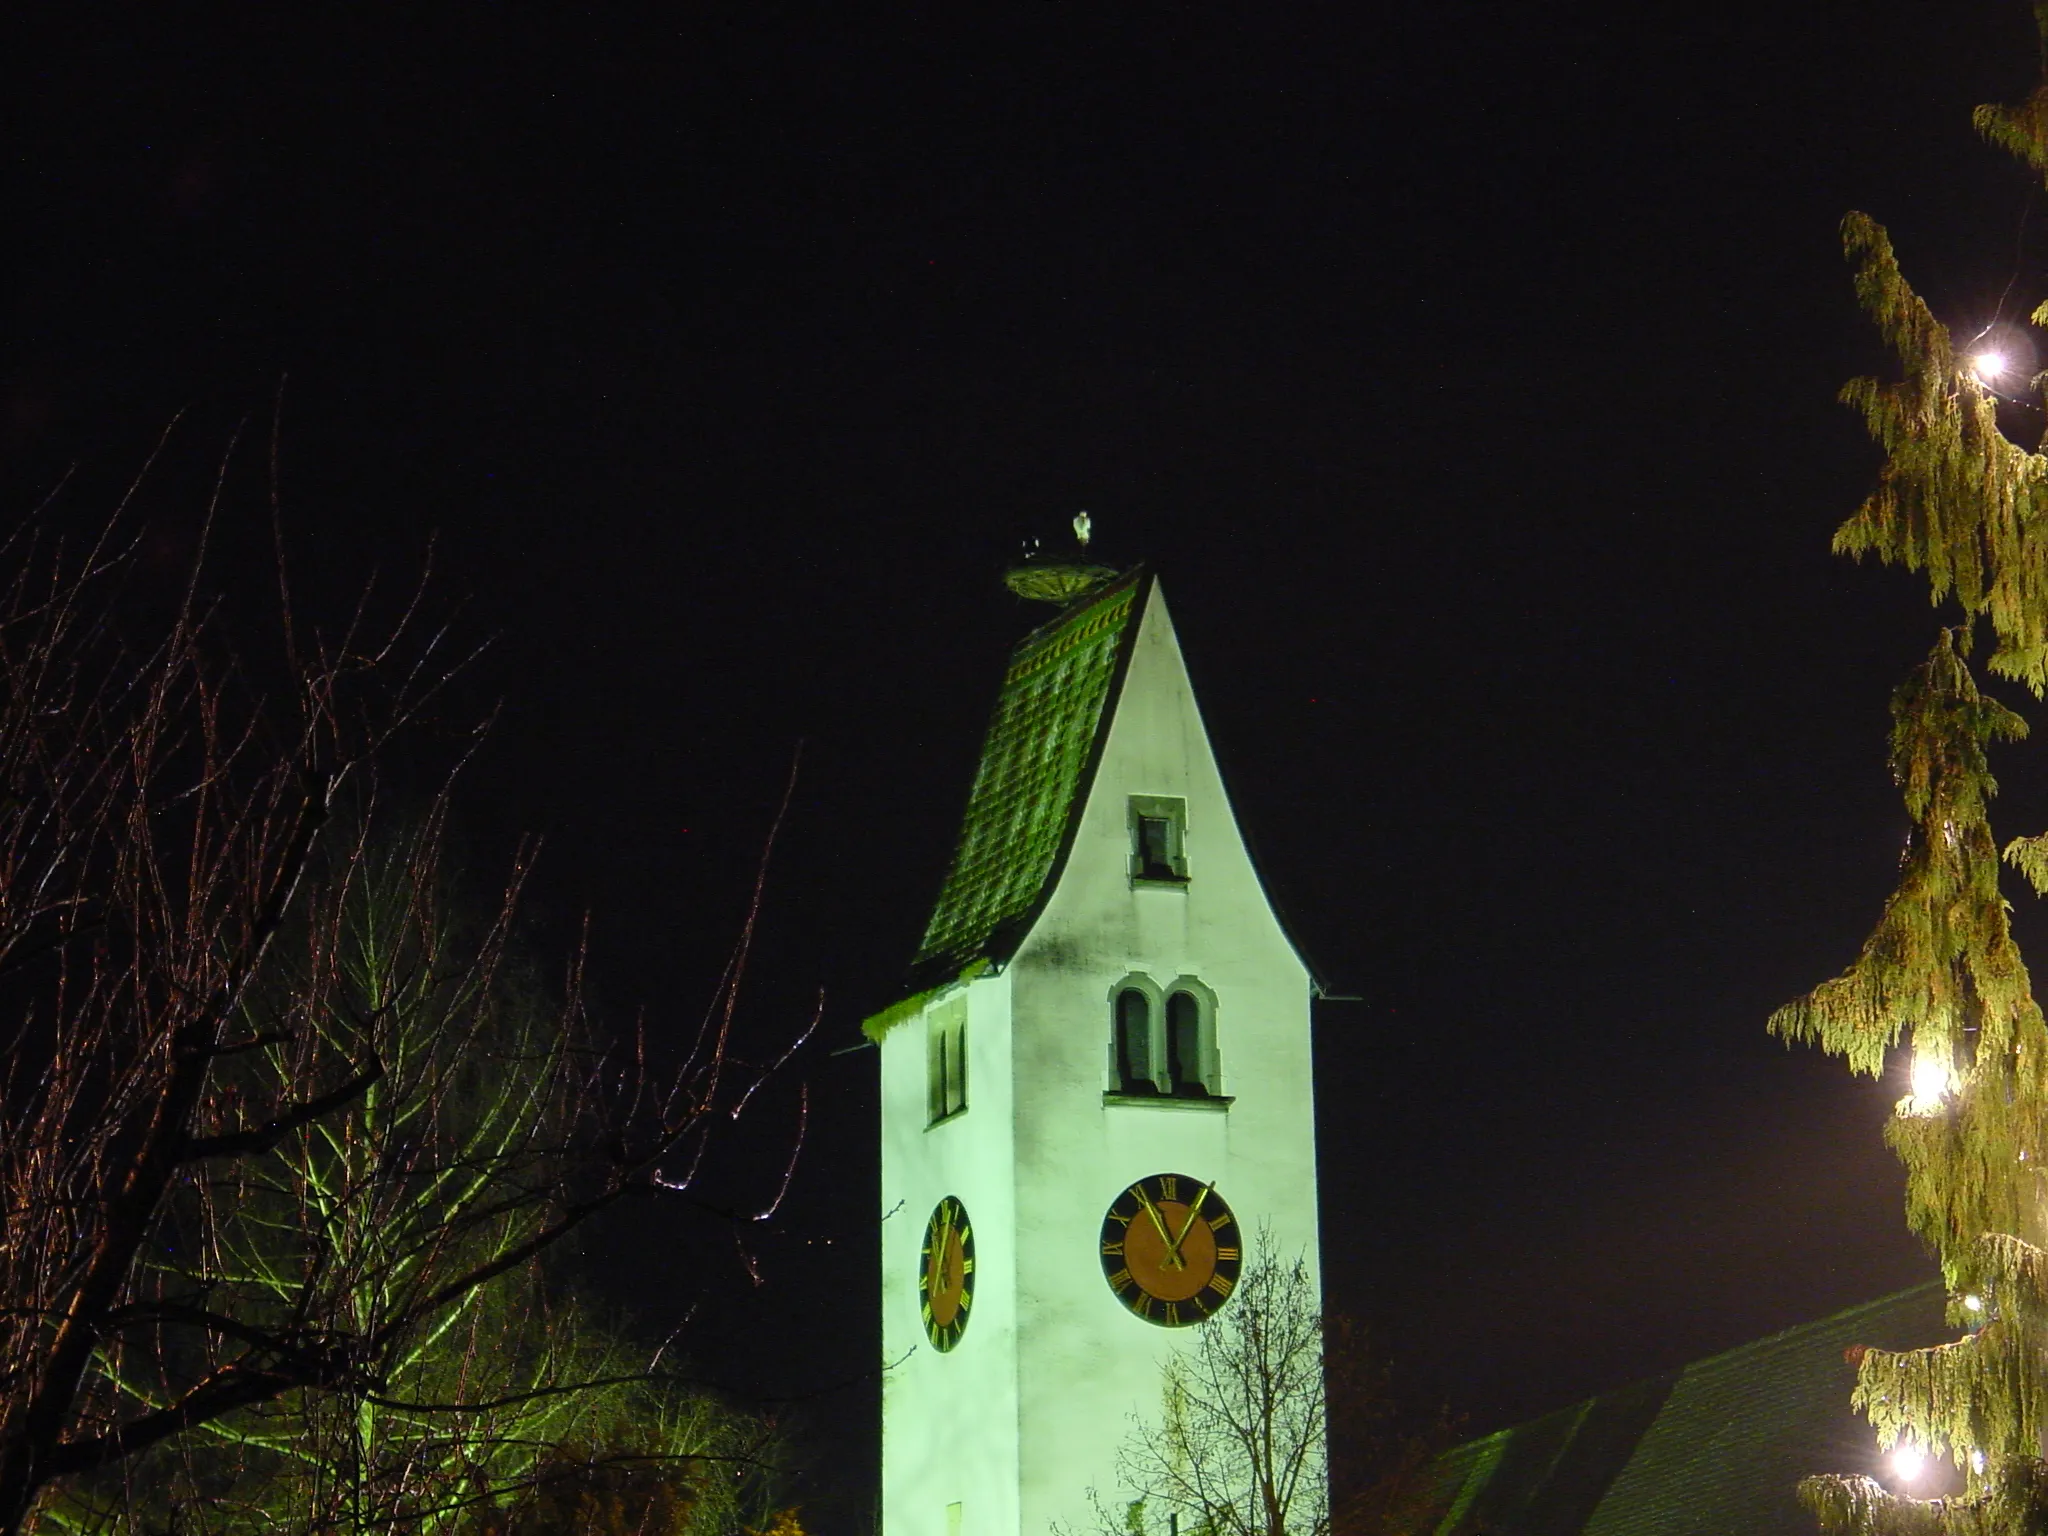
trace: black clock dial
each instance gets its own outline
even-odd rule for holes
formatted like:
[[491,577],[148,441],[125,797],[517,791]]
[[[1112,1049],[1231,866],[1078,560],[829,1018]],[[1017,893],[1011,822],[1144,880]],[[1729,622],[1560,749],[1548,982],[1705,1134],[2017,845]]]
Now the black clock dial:
[[974,1250],[972,1229],[962,1203],[950,1195],[937,1203],[928,1222],[921,1258],[919,1282],[922,1321],[932,1345],[941,1352],[949,1351],[958,1343],[968,1323],[974,1286]]
[[1119,1300],[1136,1315],[1160,1326],[1184,1326],[1201,1322],[1225,1304],[1237,1285],[1242,1266],[1241,1237],[1235,1215],[1214,1187],[1184,1175],[1158,1173],[1127,1187],[1110,1206],[1101,1227],[1100,1250],[1104,1277]]

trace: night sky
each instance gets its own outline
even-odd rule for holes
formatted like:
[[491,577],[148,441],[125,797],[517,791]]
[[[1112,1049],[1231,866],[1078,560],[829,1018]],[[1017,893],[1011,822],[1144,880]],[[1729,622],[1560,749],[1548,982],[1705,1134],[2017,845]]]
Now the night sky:
[[[743,1392],[789,1398],[821,1465],[808,1497],[848,1530],[870,1492],[878,1407],[873,1053],[850,1051],[861,1016],[891,1001],[944,868],[1008,645],[1042,617],[999,585],[1016,542],[1090,510],[1106,556],[1156,563],[1242,820],[1277,901],[1331,992],[1316,1021],[1328,1301],[1370,1323],[1409,1390],[1488,1429],[1925,1278],[1879,1129],[1900,1084],[1874,1085],[1763,1034],[1769,1010],[1847,963],[1887,892],[1906,824],[1883,768],[1886,699],[1935,629],[1913,579],[1827,554],[1877,461],[1835,390],[1884,361],[1852,302],[1836,225],[1855,206],[1890,225],[1911,278],[1955,327],[2021,316],[2048,295],[2048,221],[2019,167],[1972,136],[1969,108],[2031,88],[2036,48],[2018,1],[1216,7],[801,7],[413,7],[386,20],[301,7],[87,13],[8,37],[0,491],[16,516],[77,467],[65,504],[94,516],[183,409],[143,509],[173,546],[239,421],[253,423],[228,485],[230,522],[260,529],[268,420],[282,379],[282,501],[311,603],[336,603],[373,567],[402,576],[437,535],[435,591],[487,653],[447,710],[504,706],[464,796],[464,843],[482,879],[520,831],[545,833],[534,942],[556,945],[588,910],[601,1006],[678,1038],[695,1025],[743,917],[755,862],[800,746],[743,1011],[752,1051],[800,1027],[824,988],[823,1030],[720,1173],[733,1196],[768,1184],[804,1078],[815,1110],[791,1202],[750,1240],[758,1288],[714,1225],[640,1209],[592,1252],[648,1326],[685,1333],[707,1373]],[[2009,748],[2003,830],[2048,826],[2048,775]]]

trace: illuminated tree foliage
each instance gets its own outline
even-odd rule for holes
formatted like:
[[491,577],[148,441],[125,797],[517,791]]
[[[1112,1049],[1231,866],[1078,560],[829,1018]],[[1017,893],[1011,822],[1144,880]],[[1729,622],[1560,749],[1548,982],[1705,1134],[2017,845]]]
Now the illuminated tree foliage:
[[[1907,1442],[1958,1467],[1963,1490],[1945,1499],[1914,1499],[1865,1477],[1817,1476],[1801,1492],[1832,1536],[2036,1536],[2048,1527],[2048,1185],[2048,1029],[2011,932],[1988,808],[1996,788],[1987,763],[1990,744],[2026,736],[2022,719],[1979,691],[1966,660],[1976,636],[1989,634],[1988,668],[2041,696],[2048,688],[2048,456],[2010,441],[1999,427],[1996,397],[1961,358],[1949,332],[1905,281],[1883,228],[1853,213],[1843,229],[1860,297],[1902,366],[1896,381],[1856,380],[1844,392],[1886,454],[1876,490],[1835,536],[1835,549],[1925,572],[1936,604],[1953,601],[1964,614],[1893,696],[1890,761],[1913,825],[1899,884],[1852,967],[1773,1016],[1773,1031],[1844,1057],[1852,1070],[1877,1076],[1901,1045],[1912,1079],[1886,1134],[1907,1169],[1907,1221],[1940,1258],[1959,1339],[1926,1351],[1865,1351],[1853,1403],[1870,1418],[1884,1448]],[[2022,106],[1979,108],[1979,130],[2048,176],[2048,78]],[[2048,894],[2048,835],[2008,842],[2003,859]],[[2036,11],[2048,47],[2048,5]]]

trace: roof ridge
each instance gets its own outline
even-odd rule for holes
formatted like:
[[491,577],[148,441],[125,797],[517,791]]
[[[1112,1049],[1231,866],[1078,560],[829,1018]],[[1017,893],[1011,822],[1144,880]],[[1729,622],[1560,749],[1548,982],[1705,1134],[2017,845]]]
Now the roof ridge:
[[1689,1363],[1680,1368],[1687,1373],[1777,1344],[1795,1335],[1806,1334],[1822,1328],[1842,1325],[1866,1314],[1894,1307],[1928,1292],[1942,1288],[1942,1280],[1935,1278],[1804,1323],[1796,1324]]

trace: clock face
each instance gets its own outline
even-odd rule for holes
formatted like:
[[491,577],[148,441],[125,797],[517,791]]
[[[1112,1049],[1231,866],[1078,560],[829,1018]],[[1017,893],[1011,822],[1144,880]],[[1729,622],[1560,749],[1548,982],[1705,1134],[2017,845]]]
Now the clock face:
[[921,1258],[920,1284],[922,1321],[930,1341],[939,1352],[949,1351],[957,1344],[967,1325],[973,1289],[975,1264],[972,1230],[963,1205],[950,1195],[937,1203],[928,1222]]
[[1242,1265],[1240,1233],[1233,1213],[1213,1187],[1183,1175],[1159,1174],[1142,1179],[1121,1193],[1105,1215],[1101,1231],[1101,1260],[1105,1277],[1120,1301],[1139,1317],[1162,1326],[1184,1326],[1204,1320],[1225,1304],[1237,1284]]

